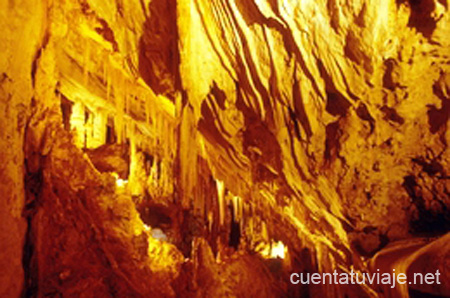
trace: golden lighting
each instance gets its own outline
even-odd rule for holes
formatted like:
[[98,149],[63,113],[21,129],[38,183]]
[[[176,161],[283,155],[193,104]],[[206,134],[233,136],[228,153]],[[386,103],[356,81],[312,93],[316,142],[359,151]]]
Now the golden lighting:
[[117,179],[116,180],[116,186],[120,188],[124,188],[128,183],[128,180],[124,180],[124,179],[119,178]]
[[449,194],[450,144],[450,0],[382,0],[376,1],[296,0],[76,0],[72,1],[0,0],[0,244],[0,297],[84,296],[89,297],[300,297],[307,292],[316,297],[340,296],[403,297],[412,292],[450,297],[450,283],[434,287],[416,285],[385,291],[373,285],[351,287],[336,285],[296,287],[285,278],[291,269],[309,272],[394,270],[406,273],[441,269],[443,280],[450,280],[449,264],[450,198]]
[[271,251],[270,254],[271,258],[279,258],[284,259],[287,252],[287,247],[280,241],[276,242],[273,242],[271,247]]
[[256,249],[263,258],[270,259],[283,259],[286,257],[288,250],[287,245],[286,247],[282,241],[271,241],[271,243],[260,243],[257,247]]
[[120,178],[118,174],[114,172],[111,173],[111,174],[115,179],[115,184],[118,189],[124,189],[128,185],[128,181],[129,180]]

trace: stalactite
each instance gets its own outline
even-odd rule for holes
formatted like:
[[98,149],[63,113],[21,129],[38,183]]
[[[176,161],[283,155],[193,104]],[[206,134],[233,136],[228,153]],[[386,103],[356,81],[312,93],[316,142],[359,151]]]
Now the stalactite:
[[132,125],[127,125],[127,133],[130,144],[130,157],[129,174],[130,172],[129,179],[129,189],[131,194],[136,196],[143,194],[143,186],[139,178],[144,170],[142,166],[142,160],[140,160],[137,150],[137,142],[135,132],[135,125],[131,124]]
[[262,238],[266,243],[270,243],[270,239],[269,234],[267,227],[267,225],[265,221],[261,221],[261,234]]
[[124,92],[125,87],[125,83],[119,71],[113,68],[111,73],[112,77],[112,81],[114,93],[115,106],[116,110],[115,109],[116,114],[114,120],[115,118],[115,125],[117,136],[117,142],[120,144],[124,142],[124,137],[126,133],[125,129],[124,116],[124,103],[126,94]]
[[242,205],[241,198],[237,196],[233,196],[232,199],[233,207],[234,217],[237,222],[240,222],[242,218]]
[[85,147],[88,148],[93,148],[94,139],[93,141],[94,119],[95,116],[92,112],[91,114],[89,111],[85,113],[87,118],[86,117],[84,126],[85,132]]
[[75,102],[72,108],[72,112],[70,120],[70,128],[73,133],[74,131],[75,137],[75,144],[80,148],[84,148],[85,144],[85,133],[86,135],[85,126],[85,108],[83,104],[81,102],[77,101],[78,102]]
[[147,181],[147,190],[152,197],[157,197],[158,195],[159,176],[160,176],[158,164],[159,164],[159,158],[157,155],[153,157],[153,160],[151,166],[149,175]]
[[107,117],[105,113],[105,112],[100,110],[96,112],[94,119],[94,127],[93,136],[94,140],[93,147],[95,148],[104,145],[106,142],[107,128]]
[[221,226],[223,226],[225,221],[225,210],[226,206],[225,197],[225,189],[224,182],[216,179],[217,193],[218,197],[219,213],[219,222]]

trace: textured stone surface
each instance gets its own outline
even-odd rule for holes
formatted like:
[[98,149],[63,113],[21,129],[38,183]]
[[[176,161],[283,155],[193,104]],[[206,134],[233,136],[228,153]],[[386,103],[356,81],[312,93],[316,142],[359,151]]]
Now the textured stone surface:
[[155,240],[151,244],[130,196],[115,194],[114,179],[108,175],[100,176],[96,172],[68,140],[63,131],[56,131],[57,141],[53,144],[51,152],[45,159],[43,166],[43,189],[36,203],[40,205],[32,223],[33,230],[34,255],[30,265],[37,270],[35,278],[36,289],[31,288],[31,295],[35,289],[39,297],[57,294],[65,296],[105,296],[116,295],[122,297],[145,296],[173,296],[170,286],[171,279],[176,278],[182,254],[169,244],[164,245]]
[[34,58],[38,55],[42,39],[45,9],[40,1],[21,1],[15,2],[1,1],[0,6],[0,47],[2,48],[0,58],[0,175],[0,297],[18,297],[23,289],[23,281],[24,277],[22,265],[23,248],[26,229],[26,220],[21,216],[25,201],[24,186],[24,158],[22,149],[24,145],[24,131],[29,113],[28,109],[33,94],[32,75]]
[[[65,2],[25,1],[1,3],[2,51],[0,63],[1,135],[0,266],[0,296],[17,296],[22,291],[42,295],[97,293],[104,295],[208,295],[243,294],[253,273],[259,276],[255,287],[268,296],[285,293],[340,296],[358,293],[376,295],[371,288],[306,287],[294,290],[278,279],[279,287],[264,286],[291,270],[318,272],[339,268],[367,269],[365,261],[391,241],[419,236],[441,236],[450,230],[448,123],[450,111],[450,19],[448,1],[340,1],[242,0],[114,1],[83,0]],[[266,264],[252,254],[268,257],[274,243],[284,242],[288,252],[281,271],[265,272]],[[156,240],[150,235],[152,227],[160,229],[169,242]],[[202,277],[210,274],[213,286],[202,288]],[[448,261],[448,247],[442,247],[442,264]]]

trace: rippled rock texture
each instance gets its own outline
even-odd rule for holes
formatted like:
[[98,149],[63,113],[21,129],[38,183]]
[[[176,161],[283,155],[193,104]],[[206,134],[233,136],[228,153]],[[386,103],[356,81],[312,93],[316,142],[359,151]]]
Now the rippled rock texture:
[[[1,1],[0,118],[1,135],[0,150],[0,297],[34,296],[216,296],[311,296],[380,295],[380,289],[365,287],[289,286],[289,272],[324,272],[332,270],[369,270],[366,261],[391,242],[418,237],[440,237],[450,230],[449,162],[450,64],[450,17],[448,0],[317,1],[269,0],[89,0],[57,1]],[[435,255],[444,264],[448,264],[448,248],[442,240],[416,257]],[[447,285],[438,289],[418,289],[435,294],[449,294]],[[400,264],[425,269],[410,260]],[[436,262],[432,267],[442,268],[443,277],[450,273]]]

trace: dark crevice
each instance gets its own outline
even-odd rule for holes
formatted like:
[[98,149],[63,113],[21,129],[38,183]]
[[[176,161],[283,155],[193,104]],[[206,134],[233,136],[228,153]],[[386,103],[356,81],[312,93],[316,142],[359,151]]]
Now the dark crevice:
[[299,140],[301,139],[301,135],[299,126],[297,120],[299,118],[294,111],[290,108],[288,108],[289,113],[289,117],[291,121],[292,122],[294,127],[294,131],[296,136]]
[[38,266],[35,253],[36,235],[36,229],[33,225],[33,221],[38,210],[44,184],[43,166],[46,158],[38,152],[38,148],[33,147],[34,144],[29,144],[29,135],[32,135],[31,129],[32,121],[36,111],[36,104],[34,96],[31,100],[31,106],[32,112],[25,125],[23,143],[23,151],[25,156],[24,161],[24,178],[23,176],[25,201],[21,216],[25,219],[27,225],[26,228],[24,243],[22,254],[22,264],[24,275],[24,282],[21,297],[35,297],[38,292]]
[[202,116],[197,125],[198,129],[206,139],[212,143],[225,149],[227,149],[230,145],[223,135],[219,129],[216,124],[217,122],[216,117],[208,104],[208,100],[204,100],[202,104],[201,109],[201,116]]
[[411,13],[408,24],[409,27],[414,28],[425,37],[430,38],[436,28],[438,19],[437,21],[432,15],[436,8],[435,0],[409,0],[408,2],[411,9]]
[[254,1],[238,0],[237,0],[236,5],[242,15],[244,20],[248,26],[250,26],[256,23],[257,24],[261,24],[263,23],[265,18],[264,16],[260,11],[257,5]]
[[49,41],[50,37],[50,35],[48,31],[46,31],[43,38],[41,46],[40,46],[36,52],[32,61],[31,70],[31,76],[32,84],[33,88],[35,86],[36,74],[40,57],[41,57],[43,49],[46,47]]
[[413,158],[412,161],[422,167],[422,171],[426,173],[430,176],[434,176],[437,174],[441,174],[442,176],[446,176],[445,173],[444,168],[441,163],[440,163],[435,159],[428,161],[422,157],[417,157],[419,158]]
[[326,70],[322,62],[323,61],[318,60],[317,65],[322,78],[324,79],[326,90],[326,111],[334,116],[345,116],[350,108],[351,104],[346,98],[346,97],[339,92],[335,86],[332,79]]
[[339,121],[336,121],[326,126],[326,135],[325,148],[324,155],[325,159],[329,164],[333,161],[338,157],[340,149],[340,142],[339,140],[342,134],[342,133],[339,126]]
[[173,212],[174,208],[171,208],[158,204],[149,203],[144,205],[140,206],[138,210],[140,214],[140,216],[144,223],[154,228],[158,228],[166,230],[172,227],[174,221],[173,216]]
[[[450,74],[448,73],[442,72],[439,78],[433,85],[433,92],[441,101],[441,109],[433,105],[428,105],[428,121],[430,129],[430,132],[434,134],[440,131],[444,131],[447,127],[450,115]],[[442,135],[442,140],[445,145],[447,142],[443,133]]]
[[234,209],[232,205],[230,207],[231,217],[230,228],[230,232],[228,244],[229,246],[234,248],[234,249],[238,250],[241,236],[240,226],[239,222],[236,221],[234,214]]
[[34,260],[34,248],[35,238],[34,233],[32,227],[32,222],[33,216],[30,215],[26,216],[27,227],[25,237],[25,241],[24,245],[23,250],[22,264],[24,272],[24,286],[22,292],[21,297],[35,297],[38,292],[38,272],[36,264]]
[[176,9],[176,0],[171,0],[167,1],[163,0],[150,1],[149,8],[150,14],[146,19],[144,23],[143,34],[139,41],[139,71],[143,79],[152,89],[157,94],[163,94],[174,100],[176,91],[181,90],[181,83],[179,69],[179,65],[180,61],[178,45],[178,35]]
[[398,66],[396,60],[390,58],[385,61],[384,62],[385,68],[385,72],[383,78],[383,86],[389,90],[393,90],[397,87],[399,87],[398,76]]
[[44,180],[42,168],[40,166],[43,162],[43,158],[35,154],[31,158],[25,160],[25,166],[26,172],[24,177],[25,195],[25,204],[22,215],[25,218],[27,225],[23,250],[22,263],[24,274],[24,284],[22,292],[22,297],[36,297],[36,293],[38,293],[38,266],[35,253],[35,245],[36,241],[35,228],[33,228],[33,220],[38,210],[39,197],[41,196]]
[[432,105],[428,105],[428,112],[427,110],[428,118],[428,123],[430,128],[430,132],[434,134],[438,132],[439,132],[442,127],[446,127],[447,124],[450,116],[450,100],[443,100],[442,102],[442,106],[439,110],[436,106]]
[[364,103],[360,103],[357,109],[356,108],[356,112],[359,118],[365,121],[369,122],[370,128],[370,130],[371,134],[374,130],[375,126],[375,120],[371,115],[367,107]]
[[346,115],[348,110],[351,105],[344,96],[338,92],[331,92],[327,91],[326,93],[327,97],[326,110],[329,113],[334,116],[344,116]]
[[391,108],[387,106],[383,106],[381,109],[381,110],[384,114],[384,115],[383,119],[386,120],[394,122],[401,125],[404,124],[404,120],[403,117],[400,116],[394,108]]
[[433,196],[433,201],[441,208],[437,210],[428,209],[427,206],[426,199],[422,196],[424,190],[418,181],[417,176],[409,175],[405,177],[402,185],[411,199],[411,202],[416,211],[412,215],[410,222],[410,231],[413,235],[432,236],[442,235],[450,231],[450,211],[446,205],[437,197],[434,190],[432,190]]
[[210,93],[215,99],[215,100],[221,109],[225,109],[226,95],[226,93],[218,87],[217,83],[214,80],[213,84],[212,89],[211,87]]
[[119,50],[117,41],[115,39],[114,33],[111,29],[108,24],[104,19],[100,18],[98,18],[99,24],[100,22],[101,27],[96,27],[95,30],[98,34],[102,36],[106,41],[110,42],[114,51],[117,52]]
[[63,94],[59,93],[57,94],[61,97],[60,106],[62,114],[64,128],[66,131],[70,131],[70,120],[72,113],[73,102],[72,102],[66,98]]
[[[301,124],[308,138],[312,137],[312,129],[309,121],[307,115],[303,101],[302,94],[301,95],[300,85],[297,79],[294,80],[293,89],[293,96],[295,108],[295,112],[294,113],[296,117],[296,118]],[[295,121],[296,127],[296,133],[298,129],[297,121]]]

